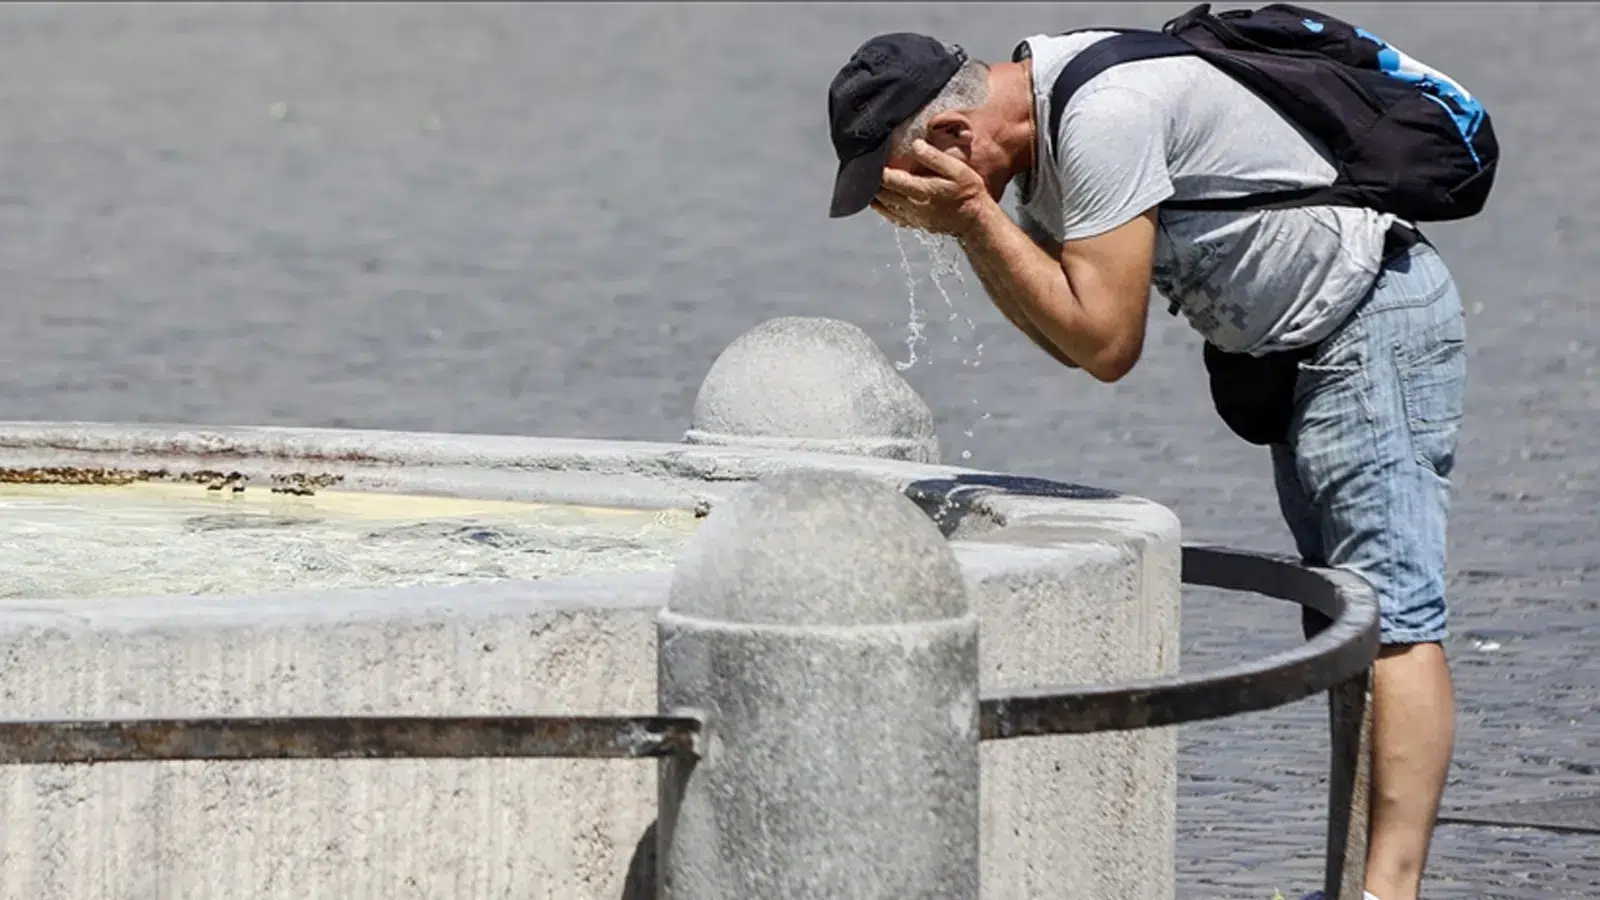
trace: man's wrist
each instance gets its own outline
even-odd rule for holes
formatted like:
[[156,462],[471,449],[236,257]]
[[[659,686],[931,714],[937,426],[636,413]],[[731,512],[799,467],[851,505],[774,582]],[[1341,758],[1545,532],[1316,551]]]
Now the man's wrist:
[[963,231],[955,236],[960,243],[970,247],[975,243],[980,242],[996,228],[1011,221],[998,201],[986,194],[978,202],[978,206]]

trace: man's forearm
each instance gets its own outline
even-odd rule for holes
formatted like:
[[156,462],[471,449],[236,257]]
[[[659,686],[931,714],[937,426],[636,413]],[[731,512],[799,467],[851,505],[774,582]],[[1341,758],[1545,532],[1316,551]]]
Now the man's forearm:
[[1081,367],[1100,350],[1099,342],[1076,326],[1083,313],[1058,259],[1048,254],[995,203],[986,209],[976,225],[959,239],[972,267],[999,310],[1038,345],[1067,366]]
[[1003,316],[1036,345],[1059,363],[1070,368],[1079,368],[1078,364],[1067,356],[1039,331],[1037,327],[1017,308],[1003,291],[1003,285],[991,283],[991,279],[974,263],[973,267],[995,307],[1001,312]]
[[[1062,365],[1073,368],[1079,368],[1078,364],[1068,357],[1044,336],[1003,291],[1003,285],[993,284],[979,271],[978,276],[992,302],[1002,315],[1037,346]],[[1059,258],[1060,244],[1036,222],[1023,213],[1016,223],[1032,241],[1049,255]]]

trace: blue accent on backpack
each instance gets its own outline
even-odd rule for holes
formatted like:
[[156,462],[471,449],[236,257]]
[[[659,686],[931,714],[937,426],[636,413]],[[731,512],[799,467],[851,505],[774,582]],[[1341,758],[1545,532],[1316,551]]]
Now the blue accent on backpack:
[[1357,26],[1354,33],[1378,47],[1377,58],[1378,67],[1384,74],[1415,86],[1429,99],[1445,108],[1455,124],[1465,145],[1477,161],[1478,155],[1472,141],[1487,117],[1483,105],[1447,76],[1411,59],[1379,37]]
[[1315,205],[1351,205],[1387,212],[1412,222],[1461,220],[1480,213],[1487,203],[1500,154],[1497,139],[1484,105],[1448,76],[1417,61],[1368,31],[1313,10],[1278,2],[1255,10],[1231,10],[1213,14],[1207,2],[1166,23],[1160,31],[1094,28],[1120,32],[1092,45],[1066,65],[1052,89],[1048,138],[1053,154],[1061,116],[1072,94],[1105,69],[1125,62],[1183,55],[1196,55],[1244,84],[1328,147],[1339,173],[1330,187],[1281,191],[1237,197],[1167,201],[1163,208],[1183,210],[1250,210]]

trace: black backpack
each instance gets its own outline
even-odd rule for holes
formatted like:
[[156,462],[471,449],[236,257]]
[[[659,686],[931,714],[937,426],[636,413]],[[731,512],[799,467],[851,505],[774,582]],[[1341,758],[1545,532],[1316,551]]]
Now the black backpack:
[[1487,203],[1498,159],[1498,145],[1489,116],[1479,101],[1441,74],[1422,67],[1372,33],[1320,12],[1277,2],[1254,10],[1231,10],[1213,14],[1205,3],[1166,23],[1160,31],[1095,28],[1087,30],[1120,32],[1080,52],[1062,71],[1052,90],[1048,136],[1053,149],[1063,111],[1073,93],[1103,70],[1128,61],[1183,55],[1196,55],[1244,84],[1328,147],[1339,173],[1330,187],[1268,192],[1243,197],[1168,201],[1162,207],[1180,210],[1249,210],[1314,205],[1351,205],[1389,213],[1413,222],[1458,220],[1478,214]]

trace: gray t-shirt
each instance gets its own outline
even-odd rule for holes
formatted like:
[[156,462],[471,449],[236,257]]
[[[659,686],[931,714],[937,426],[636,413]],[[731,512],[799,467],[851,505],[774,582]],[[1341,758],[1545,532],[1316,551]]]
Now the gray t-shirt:
[[[1123,63],[1099,74],[1074,94],[1062,116],[1054,163],[1043,139],[1053,81],[1072,57],[1110,33],[1084,32],[1063,36],[1033,36],[1026,41],[1032,61],[1037,121],[1042,127],[1034,171],[1019,178],[1019,213],[1062,242],[1107,232],[1165,200],[1220,197],[1331,184],[1336,173],[1325,149],[1251,91],[1197,57],[1176,57]],[[1157,292],[1178,306],[1195,329],[1223,350],[1256,354],[1310,344],[1330,334],[1371,287],[1380,267],[1384,237],[1394,217],[1364,209],[1322,206],[1249,212],[1160,212],[1153,280]]]

